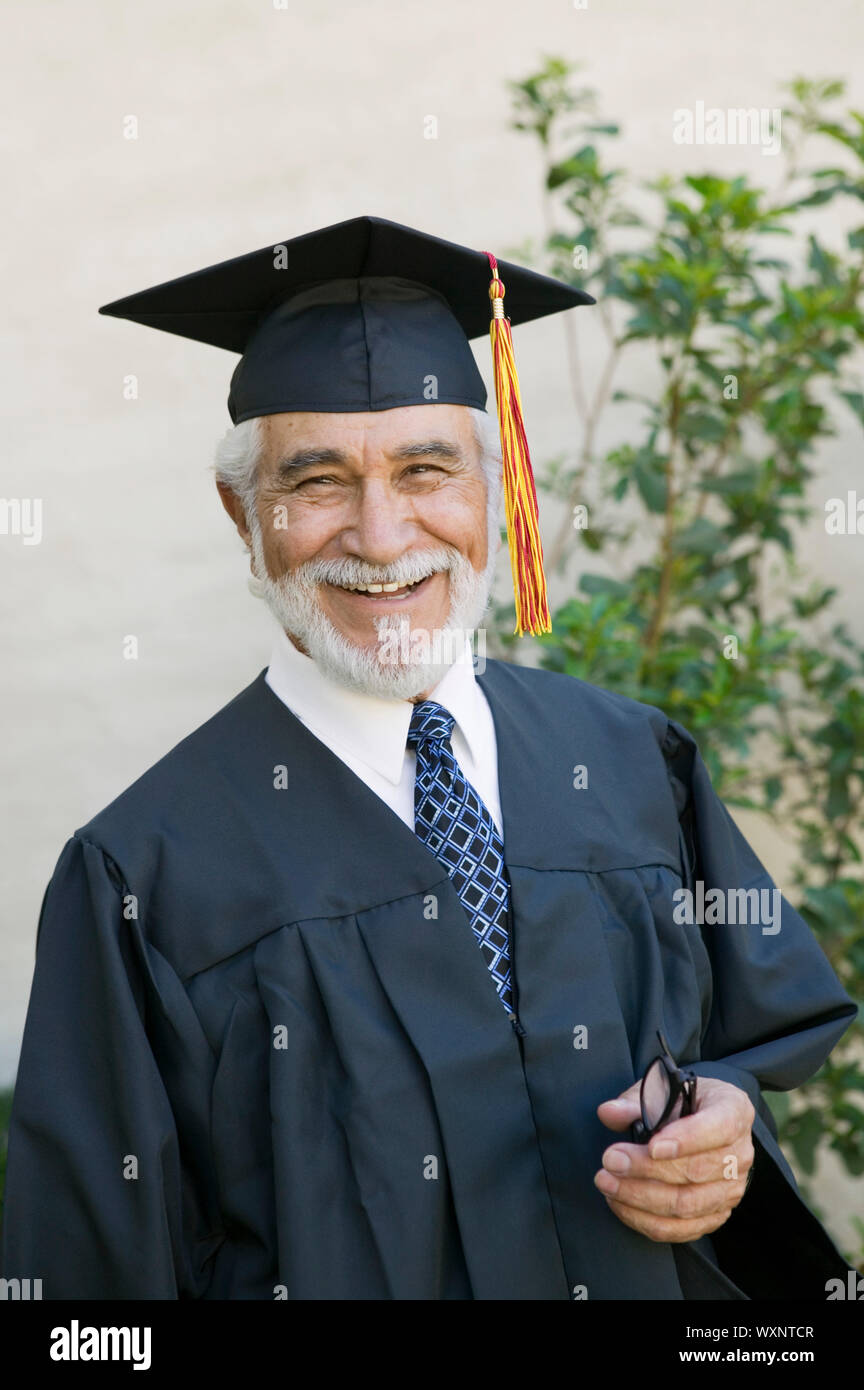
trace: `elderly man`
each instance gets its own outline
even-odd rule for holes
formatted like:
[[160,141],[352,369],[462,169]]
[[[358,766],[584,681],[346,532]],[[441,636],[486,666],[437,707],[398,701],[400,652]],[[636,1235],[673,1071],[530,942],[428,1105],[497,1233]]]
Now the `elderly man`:
[[[798,1195],[761,1090],[794,1087],[818,1069],[855,1011],[806,925],[785,900],[778,916],[710,926],[679,910],[684,889],[698,899],[772,901],[775,887],[714,794],[692,737],[658,710],[562,676],[492,661],[474,675],[470,640],[486,609],[495,557],[501,461],[468,339],[486,329],[487,258],[377,218],[359,218],[119,301],[108,312],[242,351],[228,400],[235,426],[218,451],[217,486],[280,628],[268,669],[67,842],[45,897],[10,1139],[4,1275],[42,1278],[45,1298],[250,1299],[726,1299],[824,1296],[825,1281],[847,1267]],[[514,374],[498,307],[496,370],[516,595],[542,629],[542,600]],[[677,1115],[647,1144],[633,1142],[640,1078],[657,1053],[657,1029],[697,1079],[694,1113]],[[591,300],[569,286],[502,264],[513,323]]]

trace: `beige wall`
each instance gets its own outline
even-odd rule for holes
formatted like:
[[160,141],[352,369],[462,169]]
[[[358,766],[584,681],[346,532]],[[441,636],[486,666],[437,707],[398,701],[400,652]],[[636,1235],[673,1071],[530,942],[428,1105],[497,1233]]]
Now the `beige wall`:
[[[776,163],[749,149],[687,149],[671,141],[671,112],[678,105],[775,106],[779,82],[796,73],[846,76],[861,107],[864,6],[853,0],[817,7],[802,0],[734,0],[712,7],[689,0],[590,0],[586,10],[553,0],[437,0],[437,4],[293,0],[281,11],[268,0],[154,0],[8,3],[4,20],[4,440],[1,495],[44,499],[44,539],[37,547],[0,535],[0,617],[3,658],[2,975],[0,979],[0,1085],[14,1076],[42,892],[66,837],[267,665],[269,622],[244,588],[244,562],[207,473],[213,443],[228,423],[225,402],[232,355],[96,315],[97,305],[172,276],[361,213],[375,213],[499,254],[541,232],[537,157],[530,141],[508,131],[505,79],[523,77],[546,52],[583,60],[608,114],[626,124],[620,159],[645,173],[710,166],[771,179]],[[561,323],[549,321],[519,331],[517,352],[532,449],[537,461],[579,433],[567,385]],[[827,538],[816,523],[807,538],[815,573],[842,588],[844,612],[863,637],[864,540]],[[849,432],[826,448],[817,493],[823,498],[860,480],[861,434],[849,421]],[[588,364],[597,356],[600,334],[587,309],[580,320]],[[140,660],[124,661],[121,644],[125,634],[138,635]],[[139,400],[123,400],[123,376],[138,376]],[[438,118],[438,140],[423,139],[424,117]],[[123,139],[124,117],[139,121],[139,139]],[[477,355],[488,381],[488,350],[481,340]]]

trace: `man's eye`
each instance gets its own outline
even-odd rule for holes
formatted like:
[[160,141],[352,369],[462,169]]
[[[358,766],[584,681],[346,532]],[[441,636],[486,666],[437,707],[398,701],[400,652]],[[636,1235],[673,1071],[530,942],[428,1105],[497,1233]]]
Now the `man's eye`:
[[[315,475],[301,479],[295,483],[294,490],[315,489],[339,483],[340,479],[332,475]],[[409,467],[405,471],[405,476],[415,475],[420,477],[444,474],[446,471],[439,466],[431,463],[418,463]]]

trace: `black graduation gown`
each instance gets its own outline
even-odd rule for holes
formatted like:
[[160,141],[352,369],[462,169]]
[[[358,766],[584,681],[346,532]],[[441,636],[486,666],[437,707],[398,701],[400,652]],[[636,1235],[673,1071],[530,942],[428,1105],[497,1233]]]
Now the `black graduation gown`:
[[[794,1088],[818,1068],[856,1012],[807,926],[785,901],[781,931],[674,924],[672,893],[697,875],[709,886],[774,887],[713,791],[691,736],[656,710],[567,677],[490,661],[480,680],[495,718],[521,1037],[508,1020],[449,878],[408,827],[281,704],[263,674],[75,835],[64,848],[44,900],[10,1134],[3,1274],[42,1278],[45,1299],[660,1299],[824,1296],[824,1280],[848,1269],[797,1193],[759,1087]],[[620,1223],[592,1183],[604,1149],[614,1139],[594,1110],[635,1081],[654,1055],[660,1026],[680,1063],[743,1087],[757,1106],[755,1180],[720,1236],[683,1245],[653,1243]],[[574,788],[575,766],[588,767],[588,788]]]

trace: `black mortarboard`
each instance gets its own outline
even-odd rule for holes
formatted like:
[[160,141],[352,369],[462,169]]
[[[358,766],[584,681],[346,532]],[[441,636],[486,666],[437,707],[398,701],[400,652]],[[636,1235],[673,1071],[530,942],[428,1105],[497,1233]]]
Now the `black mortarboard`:
[[[486,409],[486,391],[468,341],[490,331],[490,297],[493,301],[492,338],[512,555],[533,552],[545,593],[536,523],[520,524],[518,492],[533,491],[507,326],[594,301],[587,293],[538,273],[381,218],[364,216],[311,232],[167,282],[101,307],[100,312],[242,353],[232,377],[228,408],[235,423],[262,415],[292,411],[365,412],[433,402],[461,404]],[[519,477],[508,478],[508,451],[525,458],[515,464]],[[502,314],[503,279],[507,283],[507,318]],[[529,625],[534,631],[537,604],[530,604]]]

